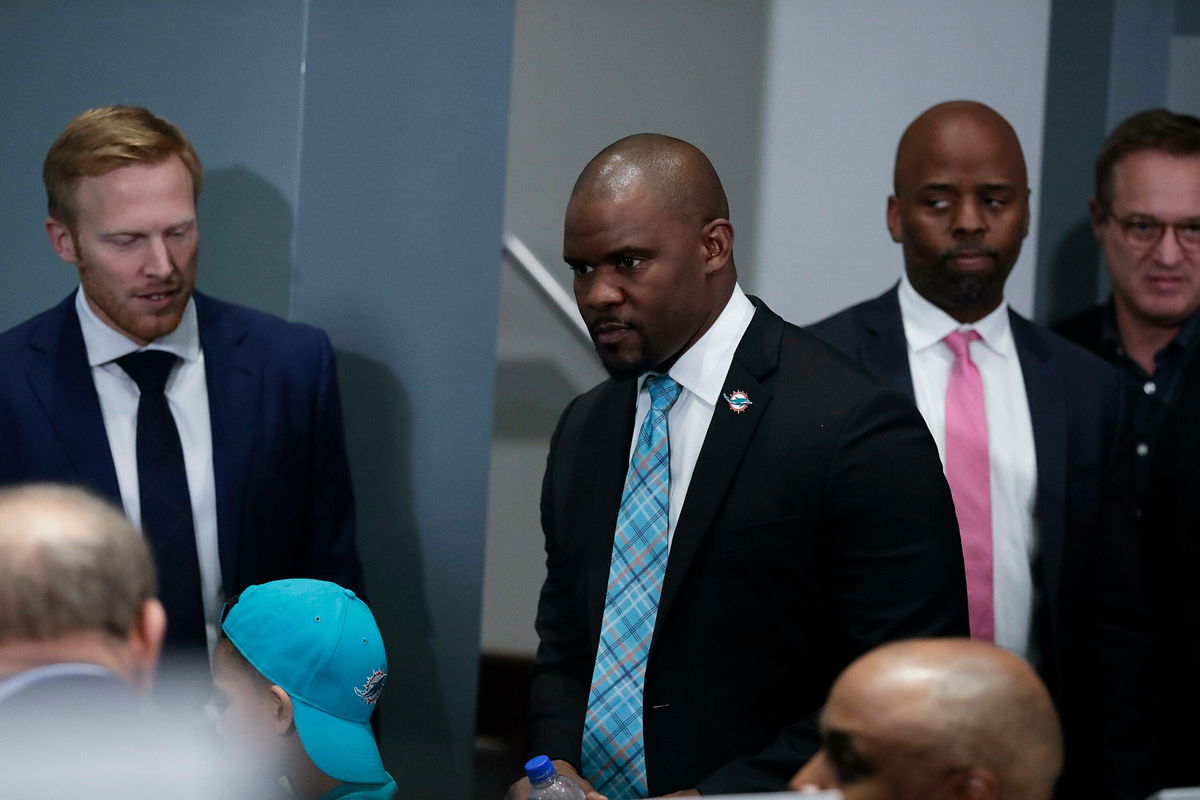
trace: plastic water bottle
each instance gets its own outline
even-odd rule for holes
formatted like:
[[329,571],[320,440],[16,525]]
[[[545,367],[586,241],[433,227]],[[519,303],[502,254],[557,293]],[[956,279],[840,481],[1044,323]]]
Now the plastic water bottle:
[[529,760],[525,765],[525,771],[532,785],[528,796],[529,800],[584,800],[585,795],[581,788],[567,776],[557,774],[548,756],[540,755]]

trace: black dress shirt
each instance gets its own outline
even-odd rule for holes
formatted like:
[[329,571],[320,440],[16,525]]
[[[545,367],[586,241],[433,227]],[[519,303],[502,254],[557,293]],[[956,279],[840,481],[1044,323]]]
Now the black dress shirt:
[[1111,296],[1108,301],[1052,326],[1054,331],[1091,351],[1118,368],[1125,377],[1129,392],[1129,421],[1133,438],[1134,456],[1133,481],[1139,507],[1144,498],[1149,480],[1151,459],[1161,442],[1164,413],[1170,404],[1189,354],[1200,337],[1200,310],[1193,312],[1173,340],[1155,354],[1155,370],[1150,375],[1126,353],[1118,330]]

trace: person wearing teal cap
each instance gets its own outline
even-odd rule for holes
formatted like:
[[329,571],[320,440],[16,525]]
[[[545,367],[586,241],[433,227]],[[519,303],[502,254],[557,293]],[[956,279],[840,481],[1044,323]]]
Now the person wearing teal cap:
[[221,728],[235,742],[242,756],[284,778],[295,797],[328,800],[347,798],[394,798],[398,787],[384,769],[369,721],[387,678],[387,663],[381,635],[369,609],[352,591],[322,580],[290,579],[251,586],[226,608],[214,661],[214,681],[222,703]]

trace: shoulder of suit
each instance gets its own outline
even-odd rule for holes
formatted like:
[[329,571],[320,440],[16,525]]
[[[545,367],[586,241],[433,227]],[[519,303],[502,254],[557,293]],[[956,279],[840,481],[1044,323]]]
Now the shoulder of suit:
[[305,341],[320,341],[328,338],[322,329],[306,323],[291,321],[267,312],[222,300],[197,292],[193,295],[196,303],[198,321],[203,335],[204,327],[210,325],[239,327],[252,334],[259,335],[267,340],[290,344]]
[[1122,378],[1117,368],[1086,348],[1066,338],[1052,329],[1028,319],[1014,311],[1010,311],[1010,318],[1014,332],[1014,340],[1020,353],[1023,339],[1030,338],[1039,343],[1055,370],[1063,374],[1072,389],[1068,394],[1078,402],[1105,399],[1105,392],[1095,392],[1094,388],[1103,388],[1109,396],[1124,393]]
[[868,393],[881,388],[893,391],[884,381],[873,374],[844,350],[842,342],[836,338],[827,338],[810,327],[802,328],[787,324],[782,342],[779,365],[780,376],[790,379],[794,377],[809,383],[815,382],[839,387],[839,391]]
[[49,344],[57,342],[62,322],[66,313],[74,313],[74,290],[65,300],[16,325],[0,334],[0,353],[4,353],[6,358],[23,350],[36,339]]
[[619,380],[610,377],[586,391],[574,397],[565,409],[564,414],[577,410],[585,412],[593,408],[599,403],[608,403],[625,396],[633,397],[635,392],[636,380],[625,379]]
[[852,340],[860,337],[864,328],[878,323],[889,314],[894,314],[898,321],[900,312],[897,294],[897,287],[893,286],[879,295],[859,302],[804,327],[821,338],[844,347]]
[[1101,303],[1084,310],[1049,326],[1053,331],[1067,339],[1087,348],[1093,346],[1099,341],[1104,324],[1104,318],[1107,311],[1107,304]]

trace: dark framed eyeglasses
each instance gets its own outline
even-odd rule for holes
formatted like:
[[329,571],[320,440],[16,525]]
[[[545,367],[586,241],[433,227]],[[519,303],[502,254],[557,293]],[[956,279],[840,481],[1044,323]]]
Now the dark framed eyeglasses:
[[1153,217],[1137,214],[1132,214],[1125,217],[1112,216],[1115,223],[1119,225],[1126,242],[1135,248],[1147,250],[1157,245],[1162,239],[1168,228],[1172,230],[1180,247],[1191,255],[1200,254],[1200,216],[1176,222],[1164,222]]

